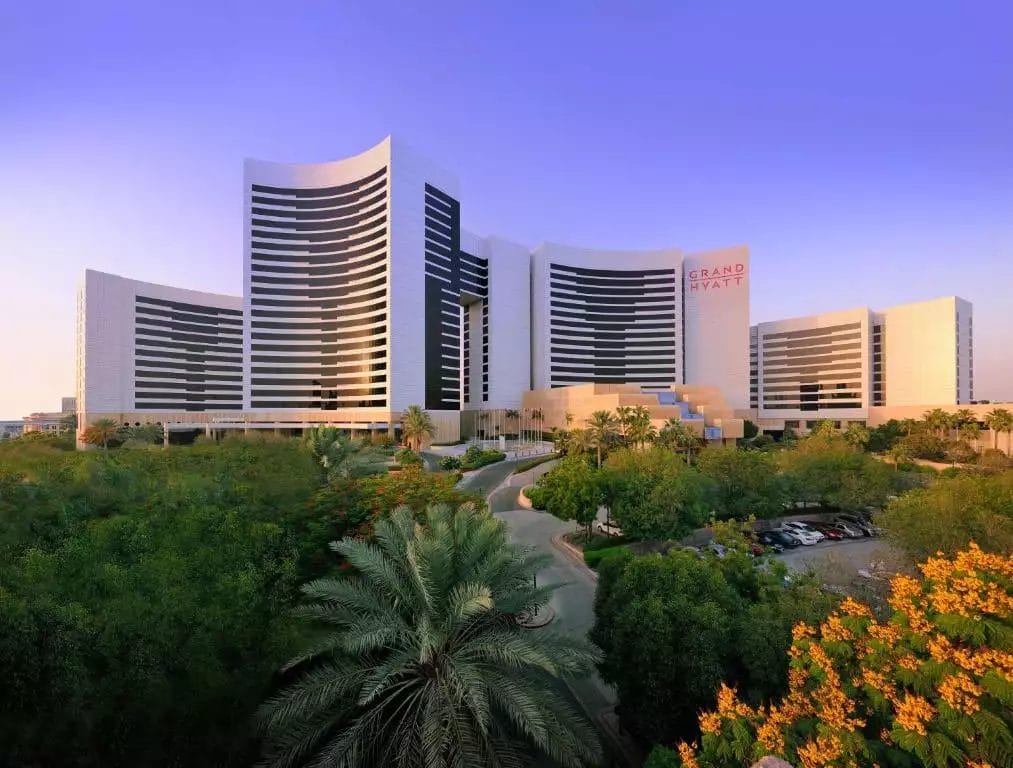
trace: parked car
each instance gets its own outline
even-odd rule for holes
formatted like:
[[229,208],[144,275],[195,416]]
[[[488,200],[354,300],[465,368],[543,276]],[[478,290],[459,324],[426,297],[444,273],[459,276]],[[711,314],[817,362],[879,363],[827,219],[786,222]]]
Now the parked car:
[[715,553],[716,556],[720,559],[724,558],[727,553],[727,548],[723,545],[716,542],[710,542],[707,546],[708,549]]
[[794,538],[800,545],[811,546],[816,544],[824,539],[824,535],[808,527],[792,526],[785,524],[780,529],[783,534]]
[[778,539],[781,537],[776,537],[767,532],[756,535],[755,539],[758,544],[775,553],[783,552],[785,545]]
[[846,522],[841,521],[834,523],[834,527],[846,537],[852,539],[863,538],[866,534],[858,527]]
[[818,522],[811,522],[810,526],[824,535],[827,539],[834,540],[842,540],[846,535],[836,528],[834,524]]
[[622,530],[616,525],[612,523],[598,521],[595,525],[595,530],[602,535],[610,537],[619,537],[623,536]]
[[787,548],[792,549],[799,546],[799,542],[793,537],[787,535],[775,529],[760,534],[759,537],[760,542],[770,547],[776,552],[780,552]]
[[864,536],[872,536],[877,535],[878,529],[872,524],[870,519],[860,514],[841,514],[836,517],[836,522],[842,522],[847,524],[851,527],[856,528],[862,532]]
[[806,522],[798,521],[783,522],[781,528],[802,533],[807,534],[807,538],[814,538],[813,544],[823,540],[825,536]]

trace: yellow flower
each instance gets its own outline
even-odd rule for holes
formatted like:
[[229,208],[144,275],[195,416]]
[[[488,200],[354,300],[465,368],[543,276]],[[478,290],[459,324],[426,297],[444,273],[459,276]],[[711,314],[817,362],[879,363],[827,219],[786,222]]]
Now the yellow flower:
[[818,768],[828,765],[842,754],[842,744],[836,735],[818,735],[815,740],[811,740],[797,750],[798,757],[804,768]]
[[698,768],[698,765],[695,754],[695,742],[692,746],[680,741],[677,746],[677,748],[682,764],[685,768]]
[[794,626],[792,630],[792,637],[795,642],[805,638],[811,638],[815,636],[815,629],[804,622],[800,622]]
[[722,720],[721,716],[713,712],[706,712],[699,715],[698,721],[702,733],[707,733],[716,734],[720,732],[722,724]]
[[722,683],[719,689],[717,701],[718,706],[717,711],[719,715],[725,718],[734,718],[736,714],[736,696],[734,690]]
[[853,639],[853,635],[851,631],[844,626],[839,615],[833,614],[821,625],[821,635],[824,640],[835,642],[846,642]]
[[847,615],[857,617],[871,618],[872,614],[869,608],[848,596],[842,602],[840,606],[840,611]]
[[919,671],[920,667],[918,660],[912,654],[905,654],[899,658],[898,665],[903,668],[910,671],[915,672]]
[[904,698],[895,705],[895,723],[906,730],[915,732],[923,736],[927,734],[925,726],[934,716],[935,710],[925,698],[918,695],[907,693]]
[[950,707],[967,715],[971,715],[980,709],[978,698],[984,693],[983,689],[964,673],[959,673],[945,677],[941,682],[937,689],[943,699]]

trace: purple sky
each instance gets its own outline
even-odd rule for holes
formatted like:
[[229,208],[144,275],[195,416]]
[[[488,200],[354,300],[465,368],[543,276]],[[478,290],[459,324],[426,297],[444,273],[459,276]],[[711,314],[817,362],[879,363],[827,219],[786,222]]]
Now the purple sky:
[[1008,0],[967,2],[737,3],[507,3],[269,2],[1,1],[0,9],[0,419],[59,407],[59,396],[74,392],[75,286],[85,266],[161,283],[225,292],[241,293],[242,158],[314,162],[353,154],[395,132],[460,176],[465,227],[534,245],[543,240],[602,247],[702,249],[742,243],[751,246],[753,322],[869,304],[877,307],[955,293],[975,303],[976,397],[1013,399],[1010,304],[1013,297],[1013,6]]

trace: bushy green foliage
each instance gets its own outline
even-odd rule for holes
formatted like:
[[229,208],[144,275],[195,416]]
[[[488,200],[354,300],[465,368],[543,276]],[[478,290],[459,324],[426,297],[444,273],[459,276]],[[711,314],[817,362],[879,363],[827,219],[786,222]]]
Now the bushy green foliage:
[[621,556],[630,551],[623,545],[605,547],[584,551],[584,560],[587,565],[592,568],[597,568],[602,560],[607,558]]
[[399,449],[395,454],[395,461],[402,467],[418,466],[420,467],[424,464],[422,457],[416,452],[410,448],[406,447]]
[[583,456],[568,456],[561,460],[552,470],[541,477],[534,488],[535,498],[528,494],[534,506],[543,509],[561,520],[573,521],[589,529],[596,516],[601,497],[598,481],[598,471],[589,465],[587,458]]
[[653,447],[643,451],[619,449],[611,453],[602,470],[599,482],[603,501],[626,536],[636,539],[670,539],[682,537],[706,521],[713,505],[714,485],[712,481],[687,465],[684,459],[667,448]]
[[798,441],[790,450],[783,451],[778,455],[791,498],[796,501],[815,501],[827,506],[853,510],[871,506],[881,506],[892,491],[891,469],[882,462],[850,445],[841,437],[815,434]]
[[467,471],[474,470],[487,465],[505,460],[505,453],[496,449],[484,449],[476,445],[471,445],[464,453],[461,460],[461,468]]
[[554,460],[558,458],[558,455],[554,453],[536,457],[521,462],[513,469],[513,474],[517,474],[526,472],[540,465]]
[[783,504],[787,500],[783,479],[778,476],[777,460],[774,455],[760,451],[744,451],[731,446],[717,446],[704,449],[697,459],[696,469],[715,482],[715,511],[720,519],[745,519],[752,515],[761,520],[783,514]]
[[791,626],[798,620],[819,621],[831,608],[832,600],[813,583],[802,578],[785,587],[783,566],[771,563],[761,569],[743,552],[731,551],[723,560],[675,549],[667,555],[605,557],[598,565],[599,578],[595,609],[596,621],[590,637],[606,654],[600,668],[603,678],[617,688],[622,725],[646,743],[671,743],[677,738],[696,738],[696,711],[713,705],[720,680],[733,680],[749,698],[758,700],[781,693],[787,685],[787,650],[791,641]]
[[309,553],[325,544],[313,541],[305,504],[317,481],[317,471],[300,445],[291,442],[175,448],[153,451],[65,452],[46,445],[0,446],[0,719],[0,739],[6,764],[96,766],[249,765],[256,753],[249,716],[269,687],[278,663],[290,653],[292,639],[286,614]]
[[447,471],[451,471],[461,469],[462,464],[461,459],[455,456],[445,456],[440,459],[439,464],[440,469]]
[[1013,470],[991,475],[977,475],[962,473],[950,478],[942,477],[927,488],[912,491],[890,502],[877,522],[887,530],[890,540],[914,561],[922,560],[940,551],[950,555],[965,548],[972,540],[986,551],[1005,553],[1013,552]]
[[264,706],[260,718],[267,735],[266,765],[304,764],[402,768],[541,764],[543,757],[570,768],[593,764],[601,757],[594,730],[563,690],[559,678],[584,676],[591,671],[597,654],[583,638],[546,629],[534,633],[520,626],[518,619],[547,603],[554,587],[535,587],[532,581],[547,561],[508,545],[503,525],[484,512],[440,507],[414,515],[404,507],[376,525],[375,544],[346,538],[333,547],[354,568],[348,578],[314,580],[303,589],[312,602],[298,612],[316,630],[303,652],[290,663],[300,676]]

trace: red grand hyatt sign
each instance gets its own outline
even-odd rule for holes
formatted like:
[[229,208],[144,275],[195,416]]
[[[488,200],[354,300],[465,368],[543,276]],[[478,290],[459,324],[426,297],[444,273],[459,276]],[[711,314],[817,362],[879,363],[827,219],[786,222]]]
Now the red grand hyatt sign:
[[706,291],[727,288],[741,284],[746,275],[746,267],[744,263],[735,263],[714,267],[693,269],[688,273],[689,287],[690,291]]

